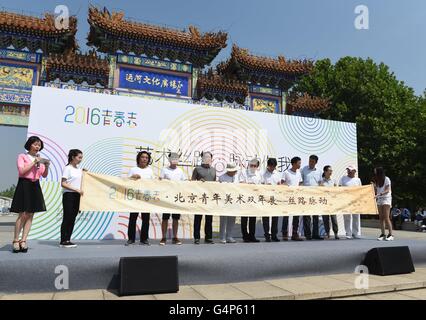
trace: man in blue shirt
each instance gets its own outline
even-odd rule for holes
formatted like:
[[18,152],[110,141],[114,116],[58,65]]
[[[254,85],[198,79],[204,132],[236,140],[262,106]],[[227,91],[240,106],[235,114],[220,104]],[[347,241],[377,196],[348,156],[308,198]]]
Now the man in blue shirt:
[[402,217],[403,221],[407,220],[410,221],[411,219],[411,213],[409,209],[405,208],[402,211]]

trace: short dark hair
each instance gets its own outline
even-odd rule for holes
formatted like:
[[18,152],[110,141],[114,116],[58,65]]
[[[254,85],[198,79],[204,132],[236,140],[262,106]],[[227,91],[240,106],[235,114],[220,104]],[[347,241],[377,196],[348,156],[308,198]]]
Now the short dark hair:
[[254,160],[256,160],[256,167],[259,167],[260,165],[260,160],[256,158],[257,159],[252,159],[250,162]]
[[325,173],[332,167],[330,165],[326,165],[325,167],[324,165],[322,177],[325,177]]
[[209,151],[202,151],[200,156],[203,157],[205,153],[206,154],[210,154],[211,158],[213,158],[213,154]]
[[308,158],[311,160],[315,160],[314,161],[318,162],[319,159],[318,156],[314,155],[312,155]]
[[275,158],[269,158],[267,161],[267,166],[277,166],[277,159]]
[[31,145],[35,143],[36,142],[40,142],[41,146],[40,151],[44,148],[44,144],[42,140],[37,136],[30,136],[24,146],[24,148],[28,151],[30,151]]
[[137,154],[136,161],[137,165],[139,165],[139,163],[140,159],[143,154],[147,154],[148,156],[148,164],[151,164],[151,154],[149,152],[145,151],[141,151]]
[[297,157],[293,157],[291,160],[291,163],[292,165],[298,163],[296,162],[301,161],[301,158],[296,156]]

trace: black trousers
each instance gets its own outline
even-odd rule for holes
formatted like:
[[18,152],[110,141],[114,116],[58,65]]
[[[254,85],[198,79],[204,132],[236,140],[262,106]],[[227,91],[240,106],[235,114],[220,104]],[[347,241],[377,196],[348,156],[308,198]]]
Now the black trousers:
[[[144,241],[148,240],[149,229],[150,219],[150,213],[141,213],[142,223],[140,237],[140,241]],[[129,219],[128,230],[128,239],[134,241],[135,241],[136,235],[136,228],[137,220],[139,213],[130,213]]]
[[74,227],[75,222],[78,212],[79,214],[80,198],[80,194],[76,192],[65,192],[63,195],[63,201],[62,199],[63,207],[63,220],[61,226],[61,243],[63,242],[70,241]]
[[[213,236],[212,227],[213,216],[209,215],[206,215],[205,218],[204,233],[205,231],[205,239],[210,240],[212,240]],[[201,223],[203,216],[204,215],[195,215],[194,218],[194,231],[193,233],[194,239],[200,239],[200,235]]]
[[[315,237],[319,237],[319,217],[320,216],[316,215],[312,217],[312,235],[315,239]],[[311,218],[310,216],[309,218]]]
[[[256,224],[256,217],[241,217],[241,227],[243,239],[246,239],[255,238]],[[248,233],[247,230],[247,222],[248,224]]]
[[271,229],[271,233],[269,233],[270,224],[269,221],[270,220],[269,217],[262,217],[262,221],[264,230],[264,233],[265,237],[273,236],[271,237],[273,238],[277,237],[278,229],[278,221],[279,217],[272,217]]
[[[311,238],[312,236],[310,227],[311,223],[311,217],[309,216],[303,216],[302,218],[303,220],[304,234],[306,238]],[[299,216],[293,216],[292,229],[292,235],[297,235],[299,222]],[[282,231],[283,235],[287,235],[288,231],[288,216],[284,216],[283,218],[282,225]]]
[[329,236],[330,232],[330,219],[331,217],[332,227],[333,232],[336,236],[338,233],[338,226],[337,219],[336,215],[332,215],[330,216],[326,215],[322,217],[324,218],[323,219],[325,231]]

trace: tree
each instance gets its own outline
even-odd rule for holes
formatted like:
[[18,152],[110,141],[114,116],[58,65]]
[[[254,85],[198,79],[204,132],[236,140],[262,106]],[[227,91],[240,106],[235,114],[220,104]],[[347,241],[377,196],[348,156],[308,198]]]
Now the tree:
[[384,63],[376,64],[373,60],[350,57],[344,57],[334,65],[327,59],[317,61],[311,74],[301,79],[294,88],[297,92],[306,93],[316,96],[329,98],[331,105],[330,109],[320,114],[321,118],[341,121],[356,122],[357,128],[359,175],[364,183],[369,183],[375,166],[383,166],[393,182],[392,186],[394,203],[411,207],[419,205],[423,207],[426,203],[425,190],[426,190],[425,171],[425,161],[421,158],[426,150],[424,139],[426,131],[425,126],[426,93],[420,97],[416,96],[413,90],[397,79]]
[[5,190],[0,192],[0,196],[11,198],[13,198],[16,187],[15,185],[14,185],[9,188]]

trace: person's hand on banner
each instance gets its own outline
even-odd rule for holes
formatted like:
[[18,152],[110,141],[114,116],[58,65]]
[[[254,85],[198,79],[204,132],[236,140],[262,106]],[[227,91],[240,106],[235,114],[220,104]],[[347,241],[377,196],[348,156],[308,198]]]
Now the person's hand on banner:
[[82,171],[85,172],[89,172],[89,170],[85,168],[83,168]]
[[377,194],[376,183],[373,181],[371,181],[370,183],[374,188],[375,195],[375,199],[376,199],[380,196]]
[[141,179],[141,176],[137,174],[135,174],[131,176],[130,179],[135,180]]

